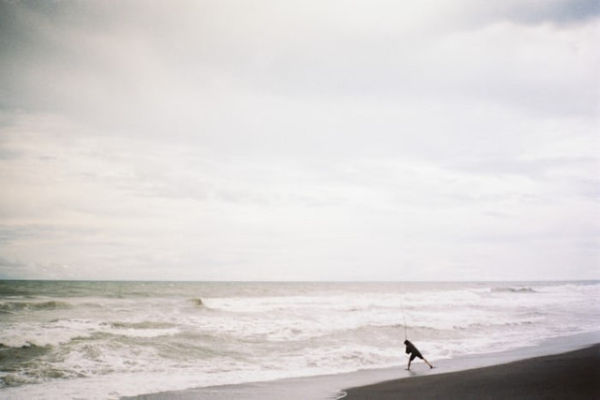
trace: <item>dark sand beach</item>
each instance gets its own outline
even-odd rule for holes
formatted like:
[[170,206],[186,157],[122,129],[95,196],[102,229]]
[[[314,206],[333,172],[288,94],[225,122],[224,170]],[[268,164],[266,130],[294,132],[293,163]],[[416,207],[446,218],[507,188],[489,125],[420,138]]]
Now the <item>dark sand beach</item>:
[[344,400],[431,399],[459,400],[508,399],[538,400],[547,399],[600,399],[600,343],[587,348],[561,354],[528,359],[500,365],[456,372],[399,379],[366,386],[349,389]]

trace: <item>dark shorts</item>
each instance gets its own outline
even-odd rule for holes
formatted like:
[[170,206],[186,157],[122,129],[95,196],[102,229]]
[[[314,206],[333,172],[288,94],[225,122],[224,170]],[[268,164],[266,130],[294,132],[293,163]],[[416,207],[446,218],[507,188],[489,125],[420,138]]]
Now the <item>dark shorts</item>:
[[412,361],[417,357],[423,359],[423,357],[420,352],[416,351],[418,352],[412,352],[410,357],[410,361]]

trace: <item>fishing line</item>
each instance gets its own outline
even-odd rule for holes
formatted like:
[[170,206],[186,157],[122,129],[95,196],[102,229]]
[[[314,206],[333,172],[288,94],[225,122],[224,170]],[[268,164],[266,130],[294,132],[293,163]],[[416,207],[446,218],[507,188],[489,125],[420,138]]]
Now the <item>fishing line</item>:
[[406,315],[404,307],[404,301],[402,301],[401,304],[401,310],[403,318],[403,324],[404,328],[405,340],[407,340],[408,336],[407,332]]

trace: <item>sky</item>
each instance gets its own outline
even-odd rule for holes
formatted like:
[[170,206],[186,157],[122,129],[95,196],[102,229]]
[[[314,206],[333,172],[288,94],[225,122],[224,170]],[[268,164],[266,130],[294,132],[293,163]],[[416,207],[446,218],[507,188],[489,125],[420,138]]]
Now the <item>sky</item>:
[[0,2],[0,279],[267,280],[505,280],[600,279],[600,3],[594,0],[534,0],[304,1],[136,1],[10,1]]

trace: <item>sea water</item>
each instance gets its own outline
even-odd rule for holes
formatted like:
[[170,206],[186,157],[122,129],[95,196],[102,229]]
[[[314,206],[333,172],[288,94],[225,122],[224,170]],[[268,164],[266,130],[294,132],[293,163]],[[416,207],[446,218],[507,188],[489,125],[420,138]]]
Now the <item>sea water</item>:
[[600,330],[600,282],[413,283],[140,282],[4,281],[0,283],[0,397],[20,399],[102,399],[168,390],[344,372],[406,364],[403,343],[406,334],[430,361],[467,355],[501,351],[535,344],[549,338]]

